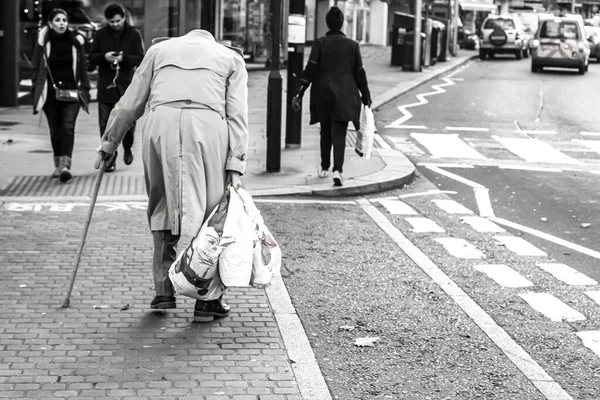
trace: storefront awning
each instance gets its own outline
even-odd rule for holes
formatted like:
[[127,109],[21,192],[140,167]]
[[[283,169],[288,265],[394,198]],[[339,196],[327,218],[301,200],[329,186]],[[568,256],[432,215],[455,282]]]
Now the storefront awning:
[[467,11],[485,11],[490,12],[495,11],[497,10],[497,6],[492,3],[485,2],[463,1],[459,1],[460,6],[462,10]]

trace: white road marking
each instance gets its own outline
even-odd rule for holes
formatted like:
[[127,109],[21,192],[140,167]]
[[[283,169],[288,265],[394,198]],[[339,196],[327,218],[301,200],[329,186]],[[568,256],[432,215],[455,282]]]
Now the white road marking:
[[446,171],[437,166],[433,165],[428,165],[427,168],[432,171],[444,176],[462,183],[473,188],[486,188],[480,184],[462,177],[458,175],[448,171]]
[[416,264],[426,274],[456,303],[503,352],[506,356],[548,400],[573,400],[571,396],[518,344],[465,292],[422,252],[412,243],[380,212],[365,200],[359,202],[363,209],[377,224]]
[[457,192],[456,191],[446,190],[429,190],[425,192],[415,193],[411,193],[397,196],[402,199],[405,198],[415,197],[428,195],[443,194],[457,194]]
[[427,129],[427,127],[422,125],[399,125],[397,126],[388,126],[385,128],[391,128],[413,130],[423,130]]
[[595,251],[557,237],[540,231],[535,229],[531,228],[509,221],[505,219],[495,217],[490,219],[498,224],[518,230],[532,235],[551,242],[571,249],[595,258],[600,260],[600,252]]
[[253,200],[256,203],[267,203],[290,204],[326,204],[349,205],[356,205],[356,202],[351,200],[343,201],[345,200],[330,200],[308,199],[288,199],[266,198],[262,198],[254,197]]
[[600,305],[600,291],[589,291],[584,293],[595,302],[599,305]]
[[541,135],[554,135],[558,132],[550,130],[523,130],[517,129],[519,130],[515,130],[514,133],[528,134]]
[[418,213],[411,207],[407,204],[399,200],[383,200],[379,202],[381,203],[391,215],[417,215]]
[[431,157],[438,158],[485,159],[487,158],[461,139],[460,139],[458,134],[430,134],[414,133],[409,134],[430,152]]
[[437,163],[421,162],[417,164],[420,166],[430,167],[445,168],[455,168],[474,169],[474,165],[467,163]]
[[542,172],[563,172],[561,169],[553,168],[534,167],[530,167],[525,165],[500,165],[499,167],[500,169],[513,170],[521,170],[525,171]]
[[522,287],[528,287],[533,286],[533,283],[517,272],[513,269],[504,264],[495,265],[488,264],[484,265],[478,265],[474,267],[476,270],[485,274],[499,285],[505,287],[517,288]]
[[586,317],[582,314],[569,306],[551,294],[547,293],[525,293],[518,295],[522,298],[536,311],[544,315],[551,320],[559,322],[563,320],[570,321],[569,322],[586,320]]
[[522,238],[514,236],[494,236],[494,239],[506,246],[507,249],[511,251],[520,256],[547,256],[547,254]]
[[375,134],[374,137],[374,141],[378,144],[380,148],[389,149],[392,147],[378,134]]
[[593,151],[599,154],[600,154],[600,140],[587,140],[573,139],[573,141],[582,144]]
[[472,211],[461,204],[453,200],[447,199],[435,199],[431,201],[437,206],[444,211],[449,214],[473,214]]
[[434,240],[439,243],[445,248],[448,253],[457,258],[466,259],[478,259],[485,258],[485,254],[478,249],[473,245],[467,241],[463,239],[459,238],[451,238],[447,237],[445,238],[435,238]]
[[579,161],[572,158],[557,150],[549,144],[534,138],[516,138],[502,137],[493,135],[492,137],[500,143],[511,152],[528,162],[554,163],[567,164],[579,164]]
[[418,101],[410,104],[397,107],[398,111],[402,114],[402,117],[397,120],[386,126],[386,128],[397,128],[404,124],[404,123],[409,120],[414,116],[407,110],[410,108],[428,104],[426,97],[439,94],[447,92],[442,87],[450,86],[455,84],[452,80],[446,77],[441,79],[446,83],[441,84],[433,85],[432,86],[433,91],[417,95],[416,97]]
[[582,340],[583,345],[587,347],[591,350],[598,356],[600,356],[600,331],[582,331],[574,333]]
[[461,218],[461,220],[471,226],[472,228],[481,233],[502,233],[507,231],[502,228],[488,219],[478,216],[466,216]]
[[428,218],[422,217],[408,217],[404,219],[412,226],[412,231],[418,233],[443,233],[446,231],[434,221]]
[[495,217],[493,209],[489,195],[489,190],[486,188],[473,188],[476,201],[478,206],[479,212],[482,217]]
[[572,285],[596,285],[598,282],[567,265],[559,263],[540,263],[536,265],[553,276],[557,279],[567,284]]
[[445,130],[451,131],[455,131],[474,132],[489,132],[489,128],[471,127],[459,127],[447,126],[446,125]]
[[579,133],[581,134],[579,135],[586,136],[600,136],[600,132],[595,132],[583,131]]

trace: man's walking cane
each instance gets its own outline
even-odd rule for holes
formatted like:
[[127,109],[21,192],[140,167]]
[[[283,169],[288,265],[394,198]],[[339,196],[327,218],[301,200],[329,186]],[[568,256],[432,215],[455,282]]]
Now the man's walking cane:
[[70,298],[73,287],[80,262],[88,231],[91,221],[103,175],[104,174],[107,162],[102,159],[102,154],[99,154],[100,167],[97,175],[95,185],[91,197],[91,201],[87,217],[77,253],[76,262],[72,275],[69,288],[66,296],[62,304],[62,308],[68,308],[70,305]]

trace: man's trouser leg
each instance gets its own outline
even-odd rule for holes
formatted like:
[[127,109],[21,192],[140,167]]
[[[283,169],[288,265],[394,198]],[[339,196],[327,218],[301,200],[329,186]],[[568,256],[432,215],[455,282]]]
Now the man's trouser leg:
[[152,233],[154,244],[153,267],[153,273],[156,295],[159,296],[174,296],[174,290],[171,282],[168,276],[168,272],[170,267],[176,258],[176,248],[180,235],[173,235],[170,230],[162,230],[160,231],[152,231]]

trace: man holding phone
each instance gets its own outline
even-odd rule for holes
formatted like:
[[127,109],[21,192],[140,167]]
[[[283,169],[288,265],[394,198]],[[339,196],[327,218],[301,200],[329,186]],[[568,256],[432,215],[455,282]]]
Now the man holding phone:
[[[125,9],[119,4],[115,3],[106,7],[104,13],[108,23],[97,32],[90,51],[89,64],[93,68],[98,67],[98,73],[97,96],[98,104],[100,136],[104,135],[108,119],[112,110],[130,84],[136,67],[140,64],[144,56],[144,44],[139,30],[127,23]],[[135,123],[123,138],[124,156],[124,161],[128,166],[133,160],[132,148],[134,140]],[[116,166],[116,155],[106,168],[106,172],[113,172]]]

